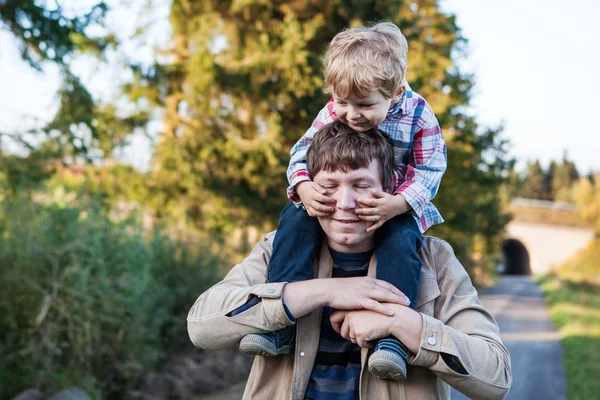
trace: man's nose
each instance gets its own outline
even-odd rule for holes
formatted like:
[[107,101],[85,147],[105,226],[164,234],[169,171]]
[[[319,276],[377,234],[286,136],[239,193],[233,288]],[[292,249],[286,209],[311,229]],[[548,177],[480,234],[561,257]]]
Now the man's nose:
[[350,188],[341,188],[338,192],[336,197],[336,204],[339,209],[344,210],[352,210],[356,208],[356,196],[354,191]]

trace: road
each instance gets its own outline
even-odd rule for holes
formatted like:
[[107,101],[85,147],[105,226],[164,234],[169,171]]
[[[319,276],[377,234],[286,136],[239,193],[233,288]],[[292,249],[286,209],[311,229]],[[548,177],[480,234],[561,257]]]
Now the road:
[[[511,355],[513,379],[513,383],[507,399],[512,400],[559,400],[566,399],[565,393],[566,385],[562,363],[562,350],[560,346],[560,337],[550,319],[548,311],[541,292],[529,277],[523,276],[506,276],[496,286],[480,293],[480,299],[484,305],[495,317],[500,327],[501,336]],[[463,400],[468,398],[457,392],[453,392],[451,400]]]

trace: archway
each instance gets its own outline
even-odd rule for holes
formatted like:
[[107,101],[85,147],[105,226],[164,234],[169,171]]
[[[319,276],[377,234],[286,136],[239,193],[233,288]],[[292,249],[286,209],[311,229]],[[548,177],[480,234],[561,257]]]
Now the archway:
[[513,239],[508,239],[503,242],[502,249],[504,261],[504,265],[503,274],[508,275],[531,275],[530,257],[526,247],[519,240]]

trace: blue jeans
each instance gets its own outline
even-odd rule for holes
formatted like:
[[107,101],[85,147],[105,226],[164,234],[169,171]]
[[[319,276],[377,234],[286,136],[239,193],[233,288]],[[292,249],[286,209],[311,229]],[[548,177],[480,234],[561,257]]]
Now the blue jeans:
[[[295,207],[293,203],[289,203],[281,213],[279,224],[274,241],[273,250],[268,269],[268,278],[270,282],[292,282],[313,279],[314,260],[322,238],[323,232],[317,219],[309,216],[304,209]],[[411,301],[411,308],[415,309],[417,301],[421,268],[421,263],[417,254],[422,244],[422,236],[414,217],[408,214],[402,214],[389,220],[375,232],[375,241],[377,256],[377,266],[376,277],[392,284],[402,291]]]

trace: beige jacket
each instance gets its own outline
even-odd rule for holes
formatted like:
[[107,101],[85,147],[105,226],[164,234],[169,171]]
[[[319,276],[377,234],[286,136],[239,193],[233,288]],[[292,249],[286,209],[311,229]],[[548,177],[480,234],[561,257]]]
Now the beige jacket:
[[[494,319],[479,302],[476,291],[463,267],[455,256],[450,245],[437,238],[425,237],[420,255],[423,264],[417,308],[423,318],[423,330],[419,352],[409,356],[408,379],[403,383],[375,378],[365,368],[370,349],[362,349],[362,371],[360,379],[360,398],[371,400],[401,400],[450,399],[450,385],[473,399],[502,399],[508,392],[512,379],[509,355],[500,338],[498,327]],[[257,245],[243,262],[235,266],[222,281],[208,290],[199,297],[188,314],[188,332],[193,343],[201,349],[219,350],[238,346],[241,338],[250,333],[273,331],[292,324],[284,309],[281,296],[285,283],[267,283],[267,269],[274,237],[273,231]],[[256,357],[245,390],[244,399],[274,400],[285,399],[300,400],[304,397],[318,348],[322,309],[297,320],[295,353],[276,357]],[[331,276],[332,260],[325,242],[315,263],[315,277],[324,278]],[[262,301],[249,309],[232,317],[226,315],[244,304],[253,295],[261,297]],[[443,353],[455,357],[468,374],[461,374],[450,368],[442,357]],[[369,276],[375,276],[376,258],[374,254],[369,266]]]

